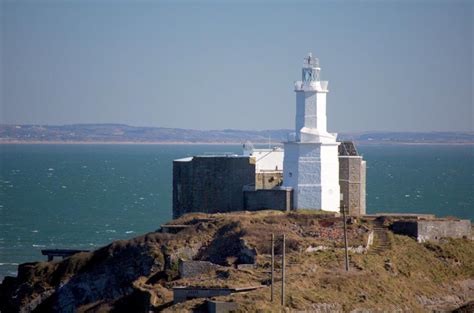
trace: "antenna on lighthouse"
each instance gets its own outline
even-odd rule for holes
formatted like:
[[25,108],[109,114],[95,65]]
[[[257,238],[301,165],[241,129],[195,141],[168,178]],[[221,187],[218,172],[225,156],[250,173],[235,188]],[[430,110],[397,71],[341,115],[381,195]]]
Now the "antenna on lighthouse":
[[320,79],[320,73],[321,69],[319,63],[319,59],[314,57],[313,56],[311,52],[309,52],[307,57],[304,58],[304,67],[307,68],[311,68],[313,73],[313,77],[315,81],[319,81]]
[[319,68],[319,59],[314,57],[313,56],[311,52],[309,52],[307,57],[304,58],[304,64],[306,67],[310,67]]

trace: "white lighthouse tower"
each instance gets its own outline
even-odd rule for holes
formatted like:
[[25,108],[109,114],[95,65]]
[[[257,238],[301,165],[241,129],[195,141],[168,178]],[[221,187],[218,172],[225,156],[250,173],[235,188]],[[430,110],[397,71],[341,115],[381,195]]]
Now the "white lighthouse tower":
[[310,209],[330,211],[339,211],[340,192],[339,181],[338,144],[336,140],[337,134],[327,133],[326,100],[328,82],[319,80],[320,72],[319,61],[310,54],[305,58],[302,70],[302,81],[295,82],[296,104],[295,133],[289,136],[288,141],[284,143],[284,174],[283,182],[284,186],[293,188],[293,206],[297,209]]

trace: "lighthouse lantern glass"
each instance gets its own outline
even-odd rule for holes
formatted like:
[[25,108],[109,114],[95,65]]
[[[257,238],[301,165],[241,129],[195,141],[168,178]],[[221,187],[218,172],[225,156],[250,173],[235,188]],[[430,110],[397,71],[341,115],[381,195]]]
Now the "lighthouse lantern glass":
[[311,68],[305,68],[303,69],[302,78],[303,82],[311,82],[316,80],[316,73],[315,69]]

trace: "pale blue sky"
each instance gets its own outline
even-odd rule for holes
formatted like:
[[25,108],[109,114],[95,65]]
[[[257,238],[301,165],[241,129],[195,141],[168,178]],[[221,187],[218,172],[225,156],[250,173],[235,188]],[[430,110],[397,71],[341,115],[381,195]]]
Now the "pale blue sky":
[[335,132],[375,130],[409,131],[452,130],[473,130],[473,1],[259,1],[255,2],[181,1],[15,1],[1,0],[1,100],[0,123],[62,124],[77,123],[123,123],[139,126],[154,126],[208,129],[264,129],[291,128],[294,124],[295,98],[292,82],[299,79],[302,59],[309,50],[320,59],[323,80],[329,80],[328,109],[328,129]]

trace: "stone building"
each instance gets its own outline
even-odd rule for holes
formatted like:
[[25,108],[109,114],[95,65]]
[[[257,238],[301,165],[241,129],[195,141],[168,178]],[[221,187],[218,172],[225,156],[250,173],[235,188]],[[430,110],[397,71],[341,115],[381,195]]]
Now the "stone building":
[[245,144],[243,155],[213,155],[197,156],[174,160],[173,165],[173,217],[176,218],[186,213],[197,212],[214,213],[247,210],[252,211],[265,209],[288,210],[292,208],[292,191],[281,187],[282,179],[283,150],[278,147],[266,149],[255,149],[249,144]]
[[366,161],[359,155],[353,142],[345,141],[339,145],[339,182],[341,193],[343,196],[341,202],[351,216],[352,215],[357,216],[366,214]]
[[220,212],[239,211],[244,209],[242,191],[244,185],[255,184],[255,159],[247,156],[231,155],[223,155],[221,156],[197,156],[175,160],[173,163],[173,217],[176,218],[186,213],[197,212],[215,213]]
[[[245,210],[250,211],[269,209],[285,211],[294,209],[293,188],[283,186],[283,162],[284,152],[282,148],[255,149],[252,145],[247,143],[244,147],[244,155],[230,155],[198,156],[175,160],[173,164],[173,217],[176,218],[186,213],[195,212],[213,213]],[[358,153],[353,143],[344,141],[340,146],[339,151],[340,176],[339,181],[345,205],[351,215],[365,215],[365,162]]]

